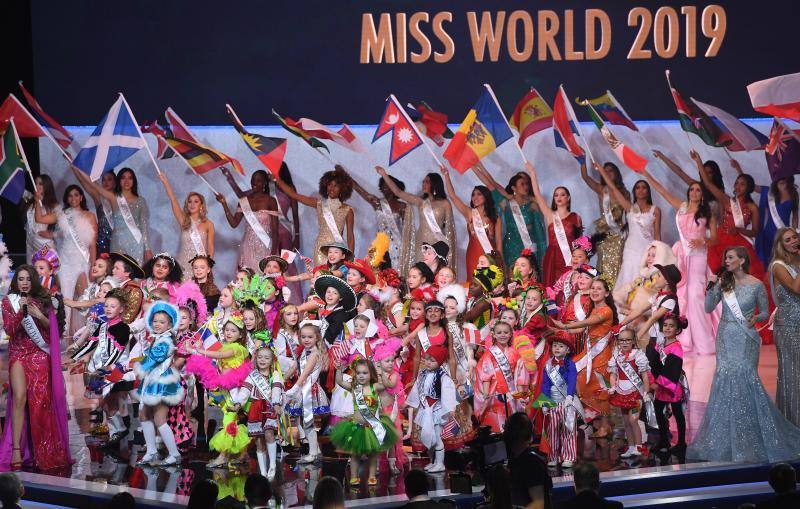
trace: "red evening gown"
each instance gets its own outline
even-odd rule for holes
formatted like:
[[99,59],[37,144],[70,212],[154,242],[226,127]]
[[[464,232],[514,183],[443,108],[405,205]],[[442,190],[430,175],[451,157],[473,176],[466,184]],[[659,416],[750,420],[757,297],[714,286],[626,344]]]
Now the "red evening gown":
[[[550,287],[554,285],[558,279],[566,270],[567,266],[555,235],[553,223],[552,222],[547,226],[548,236],[548,246],[544,256],[543,267],[543,282],[546,287]],[[562,219],[567,239],[570,245],[571,252],[571,245],[575,237],[575,232],[580,228],[582,224],[580,216],[575,212],[571,212],[566,217]]]

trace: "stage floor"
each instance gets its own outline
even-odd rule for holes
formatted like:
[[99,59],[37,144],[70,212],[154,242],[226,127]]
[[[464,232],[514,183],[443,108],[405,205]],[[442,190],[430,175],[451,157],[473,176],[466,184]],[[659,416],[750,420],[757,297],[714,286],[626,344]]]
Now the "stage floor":
[[[258,468],[254,458],[233,470],[207,470],[205,464],[215,456],[211,453],[191,451],[184,456],[184,464],[179,468],[135,467],[136,459],[143,449],[127,440],[115,449],[104,449],[101,441],[90,434],[89,413],[96,403],[83,397],[83,381],[81,375],[67,375],[68,401],[71,415],[69,422],[72,455],[75,462],[70,471],[61,473],[60,478],[38,475],[24,475],[26,481],[78,491],[85,490],[98,495],[102,493],[110,496],[119,491],[131,490],[137,498],[158,501],[166,505],[186,503],[192,483],[201,478],[213,478],[220,486],[220,498],[230,495],[241,498],[246,476]],[[624,437],[619,426],[612,440],[588,440],[581,434],[579,452],[582,461],[592,461],[610,479],[634,478],[648,472],[677,471],[701,466],[696,464],[683,466],[683,459],[672,456],[646,455],[631,461],[619,457],[625,446]],[[274,486],[285,500],[284,507],[310,504],[316,482],[325,475],[331,475],[343,481],[347,479],[348,458],[338,456],[323,443],[324,459],[316,465],[297,465],[298,451],[290,450],[280,458],[280,468]],[[715,368],[715,356],[687,356],[684,366],[692,390],[687,420],[687,437],[690,442],[702,420]],[[380,501],[387,504],[404,500],[403,475],[393,476],[383,459],[379,466],[379,484],[375,487],[362,486],[345,489],[350,500],[363,499],[364,504]],[[758,371],[769,394],[775,396],[777,363],[774,345],[764,345],[762,349]],[[447,493],[449,475],[445,473],[432,476],[437,490]],[[408,451],[411,468],[420,468],[428,462],[427,457],[412,454]],[[570,483],[569,472],[553,469],[551,473],[556,483]],[[2,355],[0,380],[7,378],[6,356]],[[458,456],[448,455],[447,463],[451,466],[460,462]]]

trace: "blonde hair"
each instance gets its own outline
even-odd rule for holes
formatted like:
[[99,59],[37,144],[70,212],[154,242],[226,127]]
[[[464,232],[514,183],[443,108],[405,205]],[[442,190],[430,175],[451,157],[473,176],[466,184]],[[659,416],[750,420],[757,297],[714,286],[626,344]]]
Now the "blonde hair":
[[783,245],[783,235],[789,231],[793,231],[792,228],[785,227],[778,229],[774,238],[772,251],[773,255],[771,262],[771,264],[776,261],[780,261],[789,264],[796,264],[800,263],[800,254],[794,254],[787,252]]
[[207,221],[207,209],[204,196],[196,192],[189,192],[184,202],[183,209],[184,218],[181,226],[183,230],[188,230],[191,225],[191,218],[188,206],[189,199],[193,196],[197,196],[200,202],[199,220],[201,223]]

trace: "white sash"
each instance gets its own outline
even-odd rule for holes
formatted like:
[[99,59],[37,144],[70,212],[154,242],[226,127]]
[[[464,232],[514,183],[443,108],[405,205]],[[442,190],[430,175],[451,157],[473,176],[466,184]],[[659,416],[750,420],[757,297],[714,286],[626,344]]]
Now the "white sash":
[[196,254],[205,256],[206,252],[204,247],[202,241],[201,235],[195,221],[190,219],[190,223],[189,232],[191,241],[195,250]]
[[323,218],[335,242],[340,243],[345,243],[336,223],[333,213],[330,207],[330,199],[322,199],[320,203]]
[[553,211],[553,226],[555,235],[566,266],[570,266],[572,257],[571,250],[562,220],[559,216],[557,211]]
[[50,355],[50,350],[49,346],[36,326],[33,317],[29,315],[23,318],[21,323],[26,333],[36,345],[40,349]]
[[373,412],[370,409],[367,404],[363,393],[364,389],[362,385],[354,386],[352,393],[355,403],[359,412],[364,419],[370,426],[380,444],[383,444],[386,435],[386,431],[383,425]]
[[780,260],[775,260],[769,267],[769,277],[770,289],[773,299],[776,303],[776,310],[777,308],[777,291],[776,293],[777,284],[781,283],[776,283],[774,273],[774,267],[779,265],[785,268],[789,274],[793,279],[797,277],[797,271],[796,269]]
[[142,237],[142,233],[136,224],[127,201],[122,195],[117,195],[116,198],[119,210],[127,227],[133,236],[137,243],[141,243]]
[[418,339],[423,350],[425,352],[430,348],[431,342],[429,337],[425,328],[424,328],[419,331],[418,335]]
[[622,231],[621,226],[617,224],[613,217],[611,204],[611,200],[609,192],[607,188],[604,188],[603,192],[602,205],[604,218],[611,232],[617,235],[620,235]]
[[732,290],[726,292],[722,292],[723,298],[728,307],[732,313],[739,323],[743,326],[748,322],[741,309],[734,291]]
[[[313,402],[311,396],[311,390],[313,384],[311,374],[305,381],[301,389],[301,394],[300,405],[302,409],[303,419],[304,426],[308,426],[313,420],[314,416],[313,411]],[[302,373],[306,366],[308,358],[310,355],[310,350],[304,350],[299,362],[299,373]],[[313,375],[313,369],[316,369],[316,365],[312,370]]]
[[643,407],[648,425],[652,427],[657,427],[657,422],[655,416],[654,406],[652,400],[645,399],[646,392],[645,391],[642,379],[627,360],[620,361],[618,356],[617,361],[618,367],[624,372],[628,379],[636,388],[643,399]]
[[78,249],[85,262],[89,263],[90,257],[89,250],[78,235],[75,227],[73,214],[81,213],[75,210],[73,212],[67,211],[61,212],[65,214],[67,225],[67,229],[71,238]]
[[686,214],[688,206],[686,202],[682,202],[680,207],[675,217],[676,224],[683,250],[686,255],[689,255],[691,249],[686,238],[685,237],[680,224],[679,217]]
[[[738,200],[735,196],[732,198],[730,198],[730,204],[735,225],[738,228],[746,228],[742,210]],[[741,236],[747,240],[750,244],[754,244],[754,239],[748,236],[744,235],[740,233]]]
[[535,345],[534,351],[536,360],[538,360],[544,352],[547,345],[547,340],[543,338],[542,338],[536,346]]
[[512,199],[508,201],[518,233],[522,241],[524,248],[529,249],[536,254],[537,251],[537,246],[533,243],[527,228],[520,206],[516,200]]
[[771,191],[767,191],[768,197],[768,201],[769,211],[773,222],[777,230],[778,229],[785,228],[786,226],[779,214],[777,210],[775,200],[773,195]]
[[[454,321],[448,323],[448,329],[453,339],[453,347],[458,365],[467,373],[467,378],[469,378],[469,365],[466,351],[464,345],[464,328],[458,324],[459,323]],[[456,380],[456,374],[454,373],[452,377]]]
[[[560,373],[559,368],[548,361],[546,364],[545,369],[553,387],[561,394],[563,401],[568,395],[568,387],[566,382]],[[546,397],[550,397],[549,393]]]
[[[92,372],[96,371],[104,365],[109,356],[111,346],[109,341],[107,327],[108,329],[108,323],[103,323],[100,327],[100,331],[98,335],[96,349],[90,360],[87,371]],[[99,366],[95,361],[96,358],[100,361]]]
[[573,301],[573,308],[577,321],[582,321],[586,319],[586,312],[581,303],[581,298],[582,294],[579,293],[574,296]]
[[471,211],[472,226],[475,234],[482,248],[484,253],[491,253],[493,250],[492,246],[487,234],[488,226],[484,222],[479,213],[478,210],[473,208]]
[[[254,388],[258,389],[262,396],[261,400],[262,399],[269,401],[271,400],[271,387],[269,382],[264,375],[259,372],[258,370],[254,369],[250,375],[250,380],[252,381]],[[252,399],[260,399],[255,397]]]
[[422,206],[423,217],[424,217],[429,228],[437,238],[444,240],[445,237],[442,231],[437,222],[429,199],[424,199]]
[[501,349],[495,345],[492,345],[489,350],[497,364],[506,382],[508,389],[512,392],[516,390],[511,366],[507,357]]
[[113,210],[109,201],[105,198],[101,198],[101,206],[102,210],[110,229],[113,230],[114,228],[113,214]]
[[612,333],[611,331],[601,338],[594,344],[591,343],[591,338],[587,338],[587,354],[584,356],[575,363],[576,371],[580,371],[586,368],[586,382],[590,382],[592,371],[592,358],[600,354],[607,345]]
[[239,203],[244,217],[258,238],[268,251],[271,247],[272,243],[270,238],[259,221],[252,209],[246,196],[240,198]]
[[654,233],[651,222],[651,228],[645,227],[644,216],[653,214],[653,209],[656,205],[651,205],[650,209],[646,212],[641,211],[639,205],[634,203],[629,214],[627,214],[628,221],[632,220],[636,222],[642,235],[647,240],[652,242]]
[[386,216],[384,222],[390,228],[389,234],[392,241],[400,243],[401,239],[401,233],[398,225],[388,201],[385,199],[380,199],[379,201],[382,215]]

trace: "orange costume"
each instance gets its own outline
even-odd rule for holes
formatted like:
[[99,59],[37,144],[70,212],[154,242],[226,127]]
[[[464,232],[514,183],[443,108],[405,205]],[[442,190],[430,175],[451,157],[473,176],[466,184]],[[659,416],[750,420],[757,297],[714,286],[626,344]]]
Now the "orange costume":
[[[492,345],[481,357],[478,363],[476,373],[477,380],[474,399],[475,415],[482,425],[491,426],[493,433],[501,433],[505,422],[510,415],[521,408],[521,402],[512,395],[523,390],[526,394],[529,381],[528,373],[524,366],[516,349],[509,345],[505,346]],[[488,391],[483,390],[485,383],[489,384]]]
[[[578,372],[577,388],[578,394],[585,408],[590,408],[602,415],[610,415],[609,395],[605,388],[601,386],[599,376],[604,378],[608,371],[608,363],[612,355],[613,347],[613,341],[610,332],[613,327],[613,310],[607,306],[592,309],[590,317],[601,317],[603,321],[588,328],[588,339],[581,352],[573,358]],[[587,378],[587,368],[590,364],[590,370]],[[591,349],[591,357],[587,356]],[[588,414],[586,420],[591,420]]]

